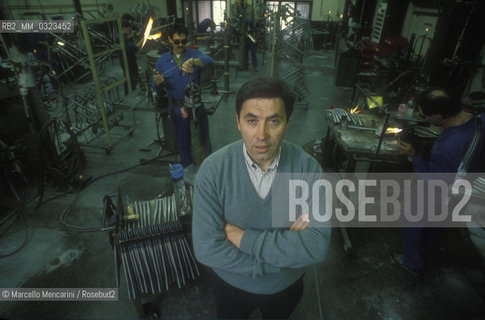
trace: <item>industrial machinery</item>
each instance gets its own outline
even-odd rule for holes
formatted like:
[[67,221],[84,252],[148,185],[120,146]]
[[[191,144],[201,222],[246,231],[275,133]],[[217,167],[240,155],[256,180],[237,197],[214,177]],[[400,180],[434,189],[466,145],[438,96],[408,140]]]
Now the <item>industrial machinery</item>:
[[[32,64],[25,53],[12,46],[8,51],[9,58],[2,64],[3,72],[10,72],[9,79],[5,85],[12,88],[5,91],[10,95],[1,97],[4,112],[0,118],[2,125],[0,132],[2,144],[1,152],[2,156],[1,166],[6,175],[11,177],[20,176],[25,183],[47,178],[53,181],[56,186],[77,183],[85,166],[85,158],[72,127],[71,119],[68,112],[68,102],[59,85],[57,75],[53,69],[48,69],[49,79],[53,79],[54,86],[43,77],[39,79],[37,71],[38,64]],[[50,91],[45,91],[46,80],[51,87]]]
[[[153,302],[161,294],[173,289],[182,287],[199,276],[199,270],[190,244],[191,212],[184,214],[179,210],[176,199],[176,193],[169,193],[152,200],[144,201],[132,201],[128,195],[123,193],[119,187],[117,197],[105,196],[104,201],[104,211],[102,225],[104,230],[110,230],[110,242],[113,248],[115,277],[116,286],[120,288],[123,277],[129,299],[133,300],[137,309],[142,317],[149,316],[156,317],[157,309]],[[193,197],[193,186],[186,186],[188,200],[191,202]]]
[[202,107],[201,92],[200,88],[195,81],[190,81],[185,90],[185,107],[190,108],[189,116],[190,122],[191,144],[191,151],[193,162],[195,166],[199,166],[206,157],[206,152],[203,147],[201,141],[200,131],[199,116],[200,108]]

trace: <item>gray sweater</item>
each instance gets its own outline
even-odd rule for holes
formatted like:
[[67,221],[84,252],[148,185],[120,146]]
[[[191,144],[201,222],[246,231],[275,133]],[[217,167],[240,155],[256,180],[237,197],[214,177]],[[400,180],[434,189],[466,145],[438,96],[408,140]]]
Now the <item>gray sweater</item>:
[[[330,237],[330,228],[311,228],[301,231],[292,231],[280,228],[272,228],[272,195],[270,191],[264,200],[260,198],[251,181],[244,161],[242,140],[221,148],[203,162],[196,177],[195,186],[193,218],[193,239],[196,258],[202,263],[210,267],[224,280],[231,285],[246,291],[259,294],[273,294],[286,288],[302,276],[307,266],[323,260],[328,248]],[[280,160],[273,187],[280,172],[321,172],[321,168],[317,162],[296,145],[283,141]],[[239,249],[226,238],[224,228],[226,221],[245,230]],[[325,207],[322,199],[320,209]]]

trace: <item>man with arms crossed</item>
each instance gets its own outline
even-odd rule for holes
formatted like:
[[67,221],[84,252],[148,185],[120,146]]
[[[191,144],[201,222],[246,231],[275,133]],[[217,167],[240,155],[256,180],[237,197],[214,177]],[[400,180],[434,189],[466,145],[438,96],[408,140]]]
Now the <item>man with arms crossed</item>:
[[[279,79],[261,78],[247,82],[241,87],[236,98],[236,120],[242,139],[220,149],[203,162],[197,176],[195,186],[193,224],[193,238],[195,253],[198,260],[212,269],[216,292],[217,318],[248,318],[256,308],[260,309],[264,318],[288,318],[301,299],[303,291],[303,275],[307,266],[323,260],[327,251],[330,239],[330,228],[309,228],[308,215],[300,215],[290,228],[272,228],[272,215],[287,214],[272,211],[272,193],[278,184],[271,186],[279,173],[322,173],[319,164],[299,147],[283,140],[293,108],[294,100],[289,87]],[[319,208],[324,208],[323,196]]]

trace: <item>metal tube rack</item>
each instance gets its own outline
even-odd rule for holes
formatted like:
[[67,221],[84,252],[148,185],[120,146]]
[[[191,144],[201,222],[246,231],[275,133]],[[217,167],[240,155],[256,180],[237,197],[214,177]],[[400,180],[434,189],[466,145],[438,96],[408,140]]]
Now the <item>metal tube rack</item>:
[[[113,89],[122,85],[126,82],[129,94],[132,91],[127,58],[125,47],[124,38],[122,34],[121,20],[118,16],[117,18],[106,18],[81,21],[81,27],[88,57],[94,81],[99,110],[107,140],[107,144],[84,144],[84,146],[104,148],[108,154],[113,150],[114,146],[128,136],[132,134],[136,127],[136,118],[134,109],[131,108],[133,123],[130,125],[125,125],[121,126],[117,121],[112,120],[127,110],[119,109],[113,114],[108,114],[106,107],[104,93],[108,92]],[[108,22],[115,22],[118,27],[119,40],[119,44],[114,47],[94,53],[91,38],[91,34],[88,29],[88,25],[99,24]],[[96,66],[96,59],[111,55],[121,50],[124,67],[125,77],[104,86],[101,83]],[[125,132],[117,140],[113,141],[110,130],[115,124],[125,129]]]

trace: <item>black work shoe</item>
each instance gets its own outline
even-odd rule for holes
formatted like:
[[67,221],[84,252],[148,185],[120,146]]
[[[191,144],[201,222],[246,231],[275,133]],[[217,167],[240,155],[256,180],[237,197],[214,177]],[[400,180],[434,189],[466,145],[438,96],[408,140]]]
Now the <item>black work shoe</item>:
[[394,252],[393,251],[390,255],[390,257],[391,263],[396,265],[407,271],[413,275],[415,276],[419,276],[419,272],[412,269],[406,266],[402,261],[402,256],[404,255]]

